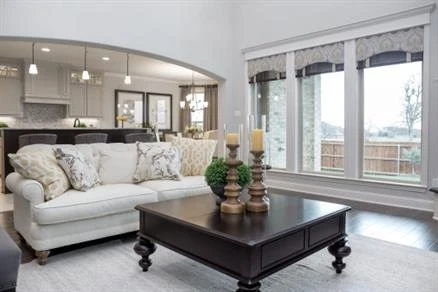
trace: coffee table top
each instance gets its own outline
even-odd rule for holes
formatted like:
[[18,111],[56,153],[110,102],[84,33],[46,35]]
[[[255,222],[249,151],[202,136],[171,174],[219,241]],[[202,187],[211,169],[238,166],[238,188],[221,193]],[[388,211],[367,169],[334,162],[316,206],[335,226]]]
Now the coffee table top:
[[[349,206],[302,198],[291,195],[269,194],[270,204],[270,208],[268,212],[262,213],[255,213],[247,212],[241,215],[227,214],[221,213],[215,203],[216,197],[212,194],[208,194],[139,205],[135,209],[152,214],[186,225],[193,225],[196,227],[243,244],[255,245],[262,242],[268,238],[276,237],[317,221],[334,215],[346,212],[351,209]],[[245,197],[242,201],[246,201]]]

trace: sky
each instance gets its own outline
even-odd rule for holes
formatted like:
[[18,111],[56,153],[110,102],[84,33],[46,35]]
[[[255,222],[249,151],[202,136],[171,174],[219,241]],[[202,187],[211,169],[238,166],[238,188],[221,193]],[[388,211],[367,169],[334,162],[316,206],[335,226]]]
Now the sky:
[[[365,69],[364,79],[365,89],[364,103],[365,107],[364,124],[367,129],[374,129],[390,126],[404,126],[402,115],[403,108],[404,86],[406,81],[413,77],[420,81],[422,66],[422,62],[415,62],[403,64],[377,67]],[[338,126],[344,127],[344,72],[337,72],[335,73],[323,74],[321,80],[321,115],[322,121]],[[414,128],[420,129],[419,122]]]

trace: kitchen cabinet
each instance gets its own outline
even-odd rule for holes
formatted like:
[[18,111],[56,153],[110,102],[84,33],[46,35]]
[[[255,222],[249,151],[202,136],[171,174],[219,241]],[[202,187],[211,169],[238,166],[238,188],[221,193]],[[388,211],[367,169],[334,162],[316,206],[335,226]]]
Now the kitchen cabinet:
[[[35,75],[29,74],[26,70],[24,82],[24,102],[61,104],[68,104],[70,101],[67,76],[69,70],[64,65],[48,62],[38,62],[38,74]],[[25,60],[25,70],[30,66],[30,61]]]
[[23,94],[22,68],[23,64],[7,62],[0,60],[0,99],[1,103],[0,110],[0,115],[17,116],[22,114],[21,98]]
[[[70,80],[70,96],[69,117],[96,117],[98,118],[103,116],[102,103],[103,88],[102,87],[102,75],[98,75],[94,73],[90,74],[90,81],[84,81],[79,77],[81,72],[72,72]],[[95,80],[99,79],[99,81]]]

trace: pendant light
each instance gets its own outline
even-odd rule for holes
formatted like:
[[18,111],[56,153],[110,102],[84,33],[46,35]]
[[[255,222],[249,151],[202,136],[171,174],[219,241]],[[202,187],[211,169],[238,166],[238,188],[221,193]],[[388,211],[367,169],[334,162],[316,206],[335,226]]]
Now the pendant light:
[[28,73],[34,75],[38,74],[38,70],[36,65],[35,62],[34,57],[35,43],[32,43],[32,61],[30,65]]
[[87,70],[87,48],[85,45],[85,54],[84,61],[85,59],[84,64],[84,71],[82,73],[82,79],[84,80],[88,80],[90,79],[89,72]]
[[131,78],[129,74],[129,54],[127,54],[126,72],[126,77],[125,75],[124,83],[128,85],[131,84]]

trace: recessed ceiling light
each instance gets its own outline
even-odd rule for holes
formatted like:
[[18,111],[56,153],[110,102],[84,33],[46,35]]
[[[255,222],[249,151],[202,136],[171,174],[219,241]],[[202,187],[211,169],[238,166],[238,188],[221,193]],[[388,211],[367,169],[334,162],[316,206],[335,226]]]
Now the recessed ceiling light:
[[50,52],[51,51],[50,48],[44,47],[40,49],[42,50],[40,51],[46,52]]
[[110,59],[109,57],[102,57],[102,60],[107,61],[111,60]]

